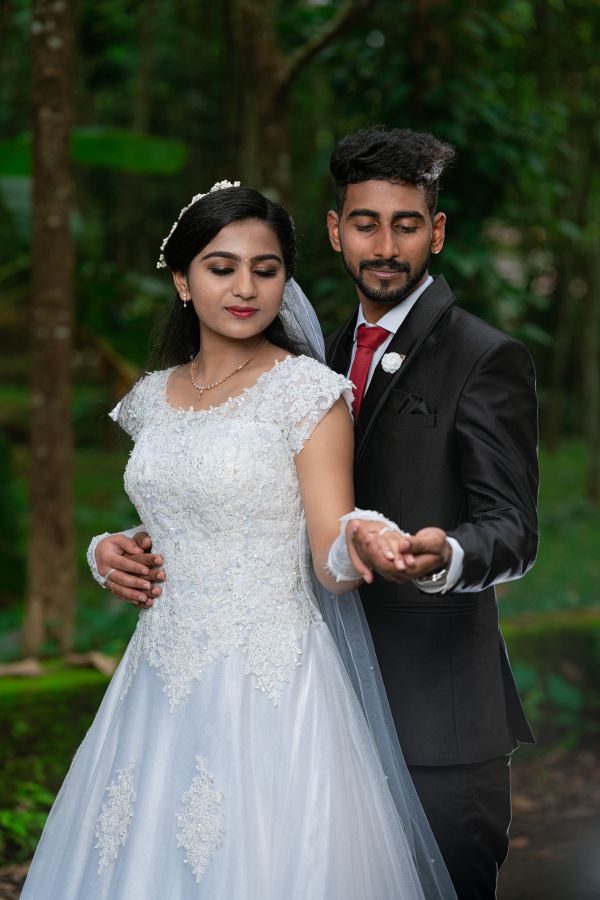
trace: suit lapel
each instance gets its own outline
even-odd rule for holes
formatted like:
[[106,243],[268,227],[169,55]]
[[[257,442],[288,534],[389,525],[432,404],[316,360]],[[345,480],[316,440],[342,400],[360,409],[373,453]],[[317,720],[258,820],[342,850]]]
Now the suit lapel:
[[346,323],[333,337],[330,344],[327,349],[327,362],[330,368],[341,374],[346,375],[348,371],[352,349],[354,332],[358,313],[358,308],[352,314]]
[[357,427],[356,444],[356,463],[358,464],[379,413],[392,389],[397,386],[412,364],[426,339],[439,321],[454,304],[454,296],[443,276],[438,276],[426,291],[421,296],[388,346],[386,353],[395,352],[405,356],[403,363],[395,373],[386,373],[380,363],[377,367],[362,403]]

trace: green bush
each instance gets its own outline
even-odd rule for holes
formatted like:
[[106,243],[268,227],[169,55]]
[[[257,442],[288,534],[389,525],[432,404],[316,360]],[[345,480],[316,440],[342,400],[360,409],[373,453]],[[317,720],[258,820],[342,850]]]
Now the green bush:
[[13,788],[13,808],[0,808],[0,860],[3,864],[24,862],[32,856],[40,837],[55,796],[53,792],[34,782],[17,782]]
[[561,744],[567,747],[574,747],[600,734],[600,619],[592,614],[549,615],[531,622],[509,625],[503,629],[510,654],[514,674],[530,721],[540,744]]

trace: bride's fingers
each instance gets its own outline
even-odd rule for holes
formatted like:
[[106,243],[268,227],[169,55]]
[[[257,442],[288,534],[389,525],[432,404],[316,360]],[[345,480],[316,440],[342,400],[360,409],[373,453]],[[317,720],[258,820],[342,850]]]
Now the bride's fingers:
[[388,555],[390,548],[383,539],[379,537],[377,533],[371,533],[365,539],[365,543],[364,554],[368,560],[368,564],[374,568],[379,574],[388,579],[393,575],[395,571],[392,552],[392,560]]
[[406,567],[403,554],[403,548],[405,544],[405,540],[403,536],[391,530],[382,532],[378,537],[378,541],[387,560],[393,563],[398,571],[404,571]]
[[363,559],[357,550],[354,541],[352,540],[347,542],[349,558],[353,567],[362,579],[367,583],[371,583],[373,579],[372,571],[368,564]]

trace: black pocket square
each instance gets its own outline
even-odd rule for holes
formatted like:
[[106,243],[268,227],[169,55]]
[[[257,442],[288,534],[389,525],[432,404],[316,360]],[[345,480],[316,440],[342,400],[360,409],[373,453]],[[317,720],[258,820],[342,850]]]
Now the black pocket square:
[[391,392],[385,406],[385,411],[392,412],[403,415],[420,414],[429,414],[429,409],[425,400],[413,394],[397,390]]

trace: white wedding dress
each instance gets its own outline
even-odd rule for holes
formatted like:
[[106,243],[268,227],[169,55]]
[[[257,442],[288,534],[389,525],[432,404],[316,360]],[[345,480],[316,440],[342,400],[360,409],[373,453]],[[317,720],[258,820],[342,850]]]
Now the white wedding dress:
[[23,892],[23,900],[399,900],[416,900],[425,896],[367,724],[330,632],[316,605],[302,565],[303,515],[294,458],[316,425],[342,393],[350,400],[350,383],[309,357],[287,357],[238,397],[205,411],[172,409],[164,392],[170,369],[145,376],[116,408],[116,419],[136,441],[125,474],[126,489],[164,559],[168,580],[152,608],[140,612],[137,627],[94,721],[76,755],[47,822]]

